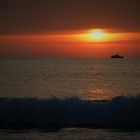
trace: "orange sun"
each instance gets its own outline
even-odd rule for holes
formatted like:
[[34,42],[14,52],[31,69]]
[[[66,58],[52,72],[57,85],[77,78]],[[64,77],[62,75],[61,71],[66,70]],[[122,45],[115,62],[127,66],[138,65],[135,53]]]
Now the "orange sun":
[[106,42],[111,40],[112,36],[109,32],[107,32],[103,29],[93,29],[89,30],[84,33],[79,35],[79,39],[84,40],[82,41],[95,42]]
[[107,33],[102,29],[95,29],[91,30],[88,34],[88,36],[91,40],[92,39],[96,41],[103,41],[107,39]]

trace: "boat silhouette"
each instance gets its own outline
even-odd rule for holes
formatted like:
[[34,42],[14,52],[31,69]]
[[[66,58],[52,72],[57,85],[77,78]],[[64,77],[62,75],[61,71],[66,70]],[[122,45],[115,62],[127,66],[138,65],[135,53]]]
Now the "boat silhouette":
[[118,54],[114,54],[110,57],[113,58],[124,58],[124,56],[120,56],[119,53]]

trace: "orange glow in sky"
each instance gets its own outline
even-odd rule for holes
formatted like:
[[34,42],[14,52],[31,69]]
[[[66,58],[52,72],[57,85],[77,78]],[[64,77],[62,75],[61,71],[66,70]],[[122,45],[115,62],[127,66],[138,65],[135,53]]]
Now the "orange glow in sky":
[[135,56],[140,54],[140,33],[138,32],[121,32],[111,31],[107,29],[106,29],[94,28],[96,29],[92,29],[77,31],[53,32],[47,33],[48,34],[44,34],[12,35],[6,35],[0,36],[0,54],[11,55],[12,53],[15,55],[21,55],[19,54],[27,55],[25,54],[36,56],[36,55],[50,57],[60,56],[65,57],[107,57],[111,55],[112,53],[117,52],[127,56]]
[[128,40],[130,41],[135,40],[133,41],[140,40],[140,34],[139,32],[133,33],[125,32],[127,33],[123,32],[110,32],[104,29],[88,29],[90,30],[81,31],[77,32],[79,31],[72,33],[53,33],[49,35],[48,36],[47,38],[49,42],[64,42],[75,43],[73,42],[80,43],[91,43],[98,44],[108,42],[113,42],[128,41]]
[[54,41],[62,41],[62,39],[65,43],[65,41],[76,42],[101,42],[111,41],[111,34],[110,34],[104,30],[102,29],[92,29],[85,31],[81,31],[80,33],[76,32],[78,33],[56,33],[55,35],[55,33],[49,36],[48,35],[49,41],[53,40]]

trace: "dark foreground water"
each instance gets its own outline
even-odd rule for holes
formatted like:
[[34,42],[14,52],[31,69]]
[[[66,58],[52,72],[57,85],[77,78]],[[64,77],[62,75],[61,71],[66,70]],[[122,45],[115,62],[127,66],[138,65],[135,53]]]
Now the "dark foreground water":
[[123,129],[125,130],[117,129],[98,129],[80,128],[64,128],[66,129],[62,129],[55,131],[49,132],[42,130],[0,130],[0,140],[139,140],[140,138],[140,130],[131,130]]
[[56,99],[58,98],[43,100],[45,99],[29,98],[16,98],[0,99],[0,127],[6,129],[0,129],[0,140],[60,140],[120,140],[140,140],[140,96],[130,98],[121,96],[113,98],[111,101],[95,101],[81,100],[77,98],[63,99]]

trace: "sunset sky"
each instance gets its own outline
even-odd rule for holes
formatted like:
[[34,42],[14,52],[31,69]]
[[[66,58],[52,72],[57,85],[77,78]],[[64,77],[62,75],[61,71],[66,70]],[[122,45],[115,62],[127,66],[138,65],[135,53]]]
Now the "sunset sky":
[[127,57],[140,57],[140,0],[2,0],[0,6],[0,57],[109,57],[114,53],[119,53]]

